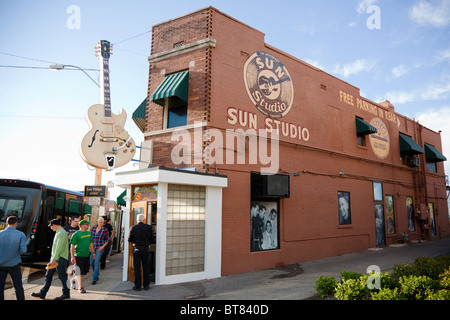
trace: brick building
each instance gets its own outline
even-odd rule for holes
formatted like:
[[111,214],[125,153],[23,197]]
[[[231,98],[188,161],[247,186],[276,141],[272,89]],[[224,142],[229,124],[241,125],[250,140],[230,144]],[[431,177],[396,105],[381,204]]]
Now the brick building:
[[[156,283],[173,283],[267,268],[390,245],[406,240],[417,241],[450,236],[444,168],[440,134],[396,112],[390,101],[376,103],[361,96],[358,88],[265,43],[263,33],[213,8],[208,8],[153,26],[147,97],[132,116],[144,134],[145,140],[142,145],[140,170],[116,174],[116,183],[128,188],[129,225],[137,213],[144,212],[157,231],[155,254]],[[129,280],[131,260],[123,278]]]

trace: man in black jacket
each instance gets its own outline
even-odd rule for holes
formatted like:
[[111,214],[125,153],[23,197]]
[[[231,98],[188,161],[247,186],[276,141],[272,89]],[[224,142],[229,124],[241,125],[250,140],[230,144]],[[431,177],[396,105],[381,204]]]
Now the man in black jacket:
[[135,285],[133,288],[133,290],[141,291],[141,264],[142,262],[143,278],[143,285],[145,290],[149,289],[150,280],[150,276],[149,255],[150,255],[149,248],[150,244],[156,243],[155,241],[152,229],[150,225],[144,223],[145,217],[142,213],[137,216],[137,224],[131,228],[128,240],[129,242],[133,243],[133,261],[135,280]]

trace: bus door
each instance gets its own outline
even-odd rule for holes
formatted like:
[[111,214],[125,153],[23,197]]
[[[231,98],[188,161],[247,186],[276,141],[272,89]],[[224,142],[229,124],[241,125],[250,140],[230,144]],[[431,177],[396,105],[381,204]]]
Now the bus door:
[[[139,201],[131,203],[130,222],[130,228],[136,224],[137,216],[140,214],[144,214],[145,219],[144,222],[152,226],[152,228],[155,240],[156,240],[157,218],[157,201]],[[129,246],[128,267],[128,280],[133,281],[133,283],[135,279],[134,275],[133,256],[133,246],[130,242]],[[156,244],[152,244],[150,247],[150,255],[149,259],[150,271],[150,275],[155,275],[156,249]]]

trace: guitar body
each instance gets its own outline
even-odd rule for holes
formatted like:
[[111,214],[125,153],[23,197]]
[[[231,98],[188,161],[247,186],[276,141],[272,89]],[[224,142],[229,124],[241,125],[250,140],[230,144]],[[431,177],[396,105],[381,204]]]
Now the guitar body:
[[104,104],[95,104],[89,108],[86,117],[91,129],[84,137],[81,144],[81,155],[84,161],[93,167],[110,170],[128,163],[134,156],[136,149],[135,143],[124,128],[127,116],[123,108],[118,115],[113,114],[109,117],[104,116]]

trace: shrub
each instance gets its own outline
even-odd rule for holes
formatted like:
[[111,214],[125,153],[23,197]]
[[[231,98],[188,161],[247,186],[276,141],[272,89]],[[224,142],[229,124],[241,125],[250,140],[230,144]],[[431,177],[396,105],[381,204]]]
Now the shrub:
[[408,276],[404,277],[400,277],[399,281],[401,285],[401,291],[405,298],[409,300],[424,300],[437,286],[437,282],[434,280],[426,276]]
[[444,289],[450,290],[450,267],[442,273],[439,277],[439,286]]
[[446,269],[450,266],[450,256],[442,256],[440,257],[420,257],[416,258],[414,264],[417,269],[417,275],[422,276],[426,276],[432,279],[437,280],[440,274]]
[[330,276],[328,277],[320,276],[315,282],[315,287],[314,287],[317,293],[318,294],[319,294],[321,298],[324,298],[333,295],[335,290],[336,284],[335,278]]
[[425,300],[450,300],[450,291],[442,289],[443,290],[438,290],[437,292],[433,292],[429,293]]
[[351,279],[358,280],[363,274],[352,271],[348,271],[344,270],[340,272],[341,278],[341,282]]
[[382,288],[377,292],[371,292],[371,298],[374,300],[405,300],[404,296],[400,293],[399,294],[398,288],[391,289],[389,288]]
[[369,290],[367,286],[367,282],[368,276],[366,275],[361,275],[359,279],[355,279],[351,278],[347,280],[341,280],[337,285],[335,291],[335,295],[336,299],[341,300],[365,300],[369,295]]
[[393,274],[396,279],[400,279],[400,277],[405,276],[417,275],[417,269],[415,265],[407,264],[398,264],[393,267]]

